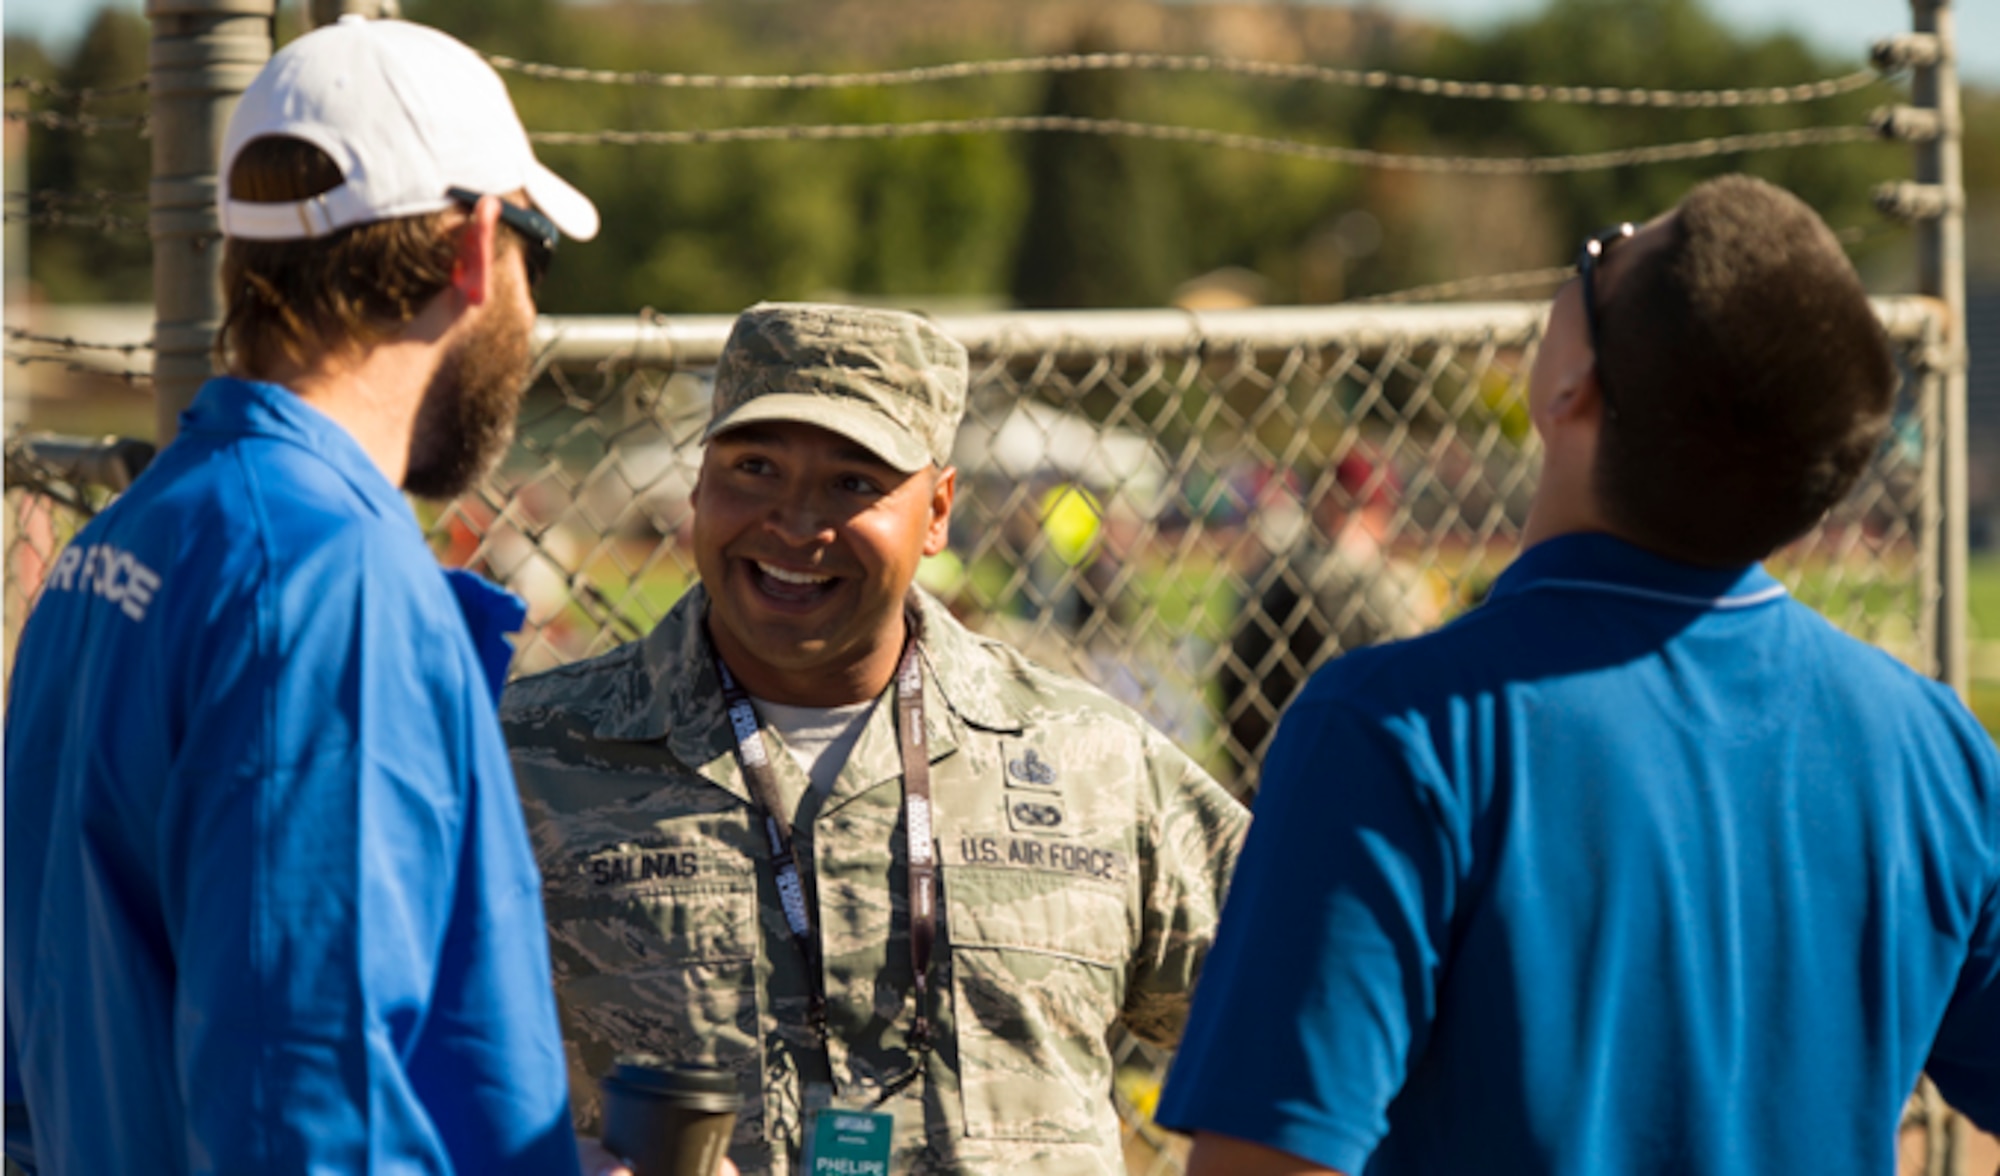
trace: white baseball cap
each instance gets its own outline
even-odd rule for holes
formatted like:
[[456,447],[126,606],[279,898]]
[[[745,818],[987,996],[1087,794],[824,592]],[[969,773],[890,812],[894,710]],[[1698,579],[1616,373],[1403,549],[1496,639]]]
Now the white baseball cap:
[[[221,162],[220,222],[225,235],[248,240],[292,240],[317,237],[359,224],[438,212],[456,203],[447,193],[454,188],[495,195],[525,189],[532,203],[567,237],[588,241],[599,231],[599,214],[589,199],[538,161],[499,75],[468,46],[437,30],[401,20],[369,20],[352,15],[295,39],[275,54],[242,97],[227,127]],[[320,196],[297,202],[249,202],[228,197],[227,178],[245,145],[267,135],[307,140],[328,154],[346,179]]]

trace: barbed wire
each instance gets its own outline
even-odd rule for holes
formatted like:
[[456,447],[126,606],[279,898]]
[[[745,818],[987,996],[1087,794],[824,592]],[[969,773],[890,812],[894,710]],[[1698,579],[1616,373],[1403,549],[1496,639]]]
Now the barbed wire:
[[125,215],[112,209],[146,201],[148,194],[104,189],[80,190],[45,189],[33,191],[11,191],[4,194],[7,203],[28,205],[27,212],[8,210],[3,217],[7,223],[23,223],[32,227],[92,229],[103,232],[146,232],[150,226],[144,218]]
[[1452,280],[1378,294],[1346,299],[1348,303],[1358,305],[1388,305],[1452,300],[1464,295],[1500,293],[1532,287],[1555,284],[1568,280],[1576,271],[1573,264]]
[[144,92],[149,89],[149,79],[142,78],[110,87],[68,87],[44,79],[16,78],[6,82],[6,90],[24,92],[32,96],[75,101],[82,105],[100,99]]
[[1869,225],[1855,225],[1837,231],[1834,235],[1841,244],[1850,249],[1861,244],[1886,236],[1907,231],[1910,226],[1906,224],[1885,220],[1880,223]]
[[1384,170],[1489,175],[1548,175],[1705,158],[1767,150],[1871,141],[1880,137],[1871,128],[1856,126],[1816,127],[1723,136],[1685,142],[1580,154],[1531,157],[1441,156],[1386,152],[1183,126],[1065,116],[1004,116],[983,118],[892,123],[796,125],[667,131],[531,132],[529,138],[548,145],[696,145],[750,142],[886,140],[915,137],[1008,132],[1097,134],[1227,148]]
[[77,514],[84,519],[94,518],[98,509],[82,492],[37,458],[26,444],[24,437],[17,435],[6,440],[4,451],[4,470],[6,487],[9,492],[19,491],[33,497],[42,497]]
[[4,334],[9,340],[53,347],[70,352],[95,351],[120,353],[128,356],[140,352],[153,350],[153,343],[149,340],[126,343],[109,343],[80,340],[72,337],[44,335],[17,328],[7,327]]
[[4,200],[11,202],[25,201],[31,206],[63,208],[90,207],[107,208],[116,204],[143,203],[149,199],[148,193],[137,191],[116,191],[108,189],[41,189],[30,191],[20,190],[4,192]]
[[99,367],[77,362],[63,355],[16,351],[6,351],[3,361],[21,367],[37,364],[56,366],[73,373],[117,379],[129,385],[148,384],[154,380],[151,372],[131,368],[117,369]]
[[1829,99],[1882,81],[1886,75],[1870,68],[1798,85],[1691,91],[1638,88],[1468,81],[1341,67],[1205,56],[1150,53],[1096,53],[1040,56],[844,74],[724,75],[590,69],[529,62],[503,55],[486,55],[495,68],[539,79],[641,87],[769,91],[900,86],[951,80],[1025,74],[1118,71],[1209,73],[1476,100],[1668,108],[1703,108],[1787,105]]
[[51,130],[77,131],[86,134],[94,134],[102,130],[138,130],[144,133],[149,129],[150,117],[145,115],[127,116],[96,116],[64,113],[55,111],[11,111],[5,111],[5,122],[21,122]]
[[88,228],[107,233],[146,232],[149,227],[147,221],[108,212],[80,213],[61,210],[44,210],[37,212],[5,212],[4,217],[5,223],[24,223],[32,227],[53,228]]
[[[1353,305],[1384,305],[1448,301],[1467,295],[1500,293],[1561,283],[1575,276],[1577,267],[1571,264],[1457,279],[1347,299],[1346,303]],[[1833,236],[1844,246],[1851,247],[1905,228],[1899,225],[1855,226],[1836,231]]]

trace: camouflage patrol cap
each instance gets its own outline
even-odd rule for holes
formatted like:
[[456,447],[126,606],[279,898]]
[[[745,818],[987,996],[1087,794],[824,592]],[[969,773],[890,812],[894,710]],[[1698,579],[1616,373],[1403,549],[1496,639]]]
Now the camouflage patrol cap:
[[914,472],[931,464],[948,465],[956,428],[964,410],[968,369],[965,349],[924,318],[902,312],[828,304],[760,303],[739,314],[717,366],[712,414],[704,442],[727,430],[761,421],[793,421],[818,426],[857,442],[900,471]]

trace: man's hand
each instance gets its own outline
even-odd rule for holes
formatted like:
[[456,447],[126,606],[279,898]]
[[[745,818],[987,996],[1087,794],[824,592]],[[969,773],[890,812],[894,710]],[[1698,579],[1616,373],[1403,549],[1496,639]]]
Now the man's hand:
[[[635,1176],[626,1162],[606,1150],[599,1139],[578,1136],[578,1155],[583,1176]],[[725,1155],[715,1176],[741,1176],[734,1164]]]
[[599,1139],[578,1136],[577,1140],[580,1169],[584,1176],[634,1176],[631,1170],[622,1160],[606,1150]]

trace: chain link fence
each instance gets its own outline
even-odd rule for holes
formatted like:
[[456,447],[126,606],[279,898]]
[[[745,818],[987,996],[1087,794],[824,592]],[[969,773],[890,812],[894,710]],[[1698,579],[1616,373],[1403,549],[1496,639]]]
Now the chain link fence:
[[[1181,312],[1057,312],[938,317],[973,355],[972,387],[956,453],[960,482],[949,553],[926,562],[920,579],[971,624],[1132,704],[1243,796],[1255,788],[1255,762],[1289,693],[1315,667],[1344,649],[1427,629],[1474,605],[1517,550],[1538,460],[1524,395],[1545,305],[1510,303]],[[530,601],[530,625],[519,640],[516,673],[533,672],[603,651],[648,632],[693,580],[688,501],[726,317],[543,320],[539,368],[510,457],[475,493],[423,514],[442,561],[483,571]],[[1915,298],[1878,301],[1905,372],[1895,430],[1860,487],[1818,529],[1771,561],[1794,592],[1845,629],[1932,673],[1939,593],[1939,318],[1933,302]],[[10,643],[54,552],[106,494],[100,475],[17,438],[8,451],[6,617]],[[1167,1057],[1126,1038],[1117,1088],[1134,1172],[1180,1172],[1178,1151],[1148,1118]],[[1911,1128],[1940,1139],[1937,1116],[1915,1100]]]
[[[969,623],[1128,701],[1246,797],[1278,711],[1309,671],[1346,648],[1425,630],[1475,604],[1517,549],[1538,462],[1524,392],[1545,308],[1540,304],[1216,312],[1071,312],[939,317],[973,355],[972,387],[954,458],[961,477],[949,553],[926,563],[920,579]],[[510,460],[479,492],[444,509],[432,525],[445,561],[478,567],[531,601],[516,669],[527,673],[599,652],[649,631],[693,579],[688,503],[709,403],[709,373],[731,323],[727,317],[547,321],[541,371]],[[1880,302],[1905,372],[1894,434],[1861,485],[1821,527],[1772,561],[1794,592],[1845,628],[1931,673],[1938,604],[1938,408],[1932,354],[1940,327],[1931,303],[1913,299]],[[1149,1121],[1170,1056],[1124,1035],[1116,1089],[1131,1172],[1180,1173],[1184,1145]],[[1912,1170],[1945,1174],[1952,1120],[1929,1094],[1912,1099],[1903,1130]]]
[[[1525,304],[1180,312],[1043,312],[938,318],[973,354],[972,388],[955,455],[961,480],[949,553],[926,563],[920,579],[971,624],[1128,701],[1245,794],[1273,719],[1304,674],[1345,648],[1428,629],[1474,604],[1516,551],[1536,468],[1524,388],[1544,310]],[[531,602],[516,672],[532,672],[602,651],[647,632],[693,579],[688,502],[709,402],[709,372],[731,320],[709,317],[544,320],[542,365],[512,456],[481,489],[430,518],[443,560],[481,570]],[[1930,672],[1936,605],[1935,408],[1923,377],[1937,324],[1922,299],[1881,301],[1909,377],[1892,439],[1861,486],[1824,525],[1773,561],[1795,592],[1848,630]]]

